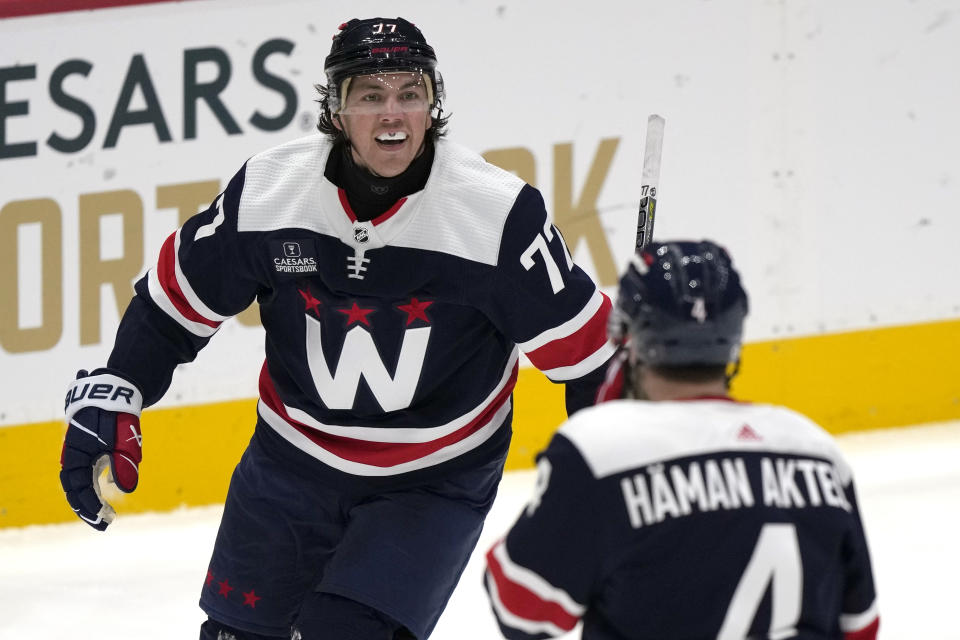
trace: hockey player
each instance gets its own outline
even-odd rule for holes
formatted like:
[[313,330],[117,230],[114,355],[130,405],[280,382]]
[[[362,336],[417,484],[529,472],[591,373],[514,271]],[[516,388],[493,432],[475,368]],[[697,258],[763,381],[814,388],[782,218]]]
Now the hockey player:
[[710,241],[653,243],[633,260],[622,280],[611,320],[612,337],[625,343],[629,399],[613,400],[578,413],[565,423],[539,458],[535,494],[508,534],[487,553],[486,588],[503,635],[516,640],[560,636],[582,621],[583,640],[780,638],[874,640],[879,625],[871,566],[850,468],[827,431],[787,408],[733,401],[726,392],[737,367],[748,298],[726,251]]
[[567,383],[568,413],[590,403],[614,347],[606,342],[605,324],[611,303],[571,258],[536,189],[444,138],[443,87],[434,52],[417,27],[404,19],[373,18],[342,24],[325,63],[326,84],[320,89],[320,132],[249,158],[215,202],[166,239],[155,268],[136,284],[136,295],[122,319],[107,367],[77,377],[67,396],[68,429],[63,450],[61,480],[72,509],[95,528],[105,530],[113,514],[98,494],[95,471],[109,461],[117,485],[128,492],[136,488],[140,449],[139,413],[162,397],[178,364],[191,361],[226,319],[258,301],[266,338],[255,433],[233,475],[200,602],[208,617],[200,632],[203,639],[323,638],[350,639],[426,638],[433,628],[474,548],[500,479],[511,433],[512,399],[520,350],[553,381]]

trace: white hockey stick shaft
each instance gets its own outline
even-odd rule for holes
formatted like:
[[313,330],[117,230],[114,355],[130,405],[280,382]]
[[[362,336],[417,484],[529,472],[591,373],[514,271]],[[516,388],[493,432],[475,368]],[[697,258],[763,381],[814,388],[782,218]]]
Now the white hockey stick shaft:
[[642,172],[641,191],[635,247],[636,252],[640,252],[651,240],[653,235],[655,217],[665,121],[663,117],[655,114],[648,117]]

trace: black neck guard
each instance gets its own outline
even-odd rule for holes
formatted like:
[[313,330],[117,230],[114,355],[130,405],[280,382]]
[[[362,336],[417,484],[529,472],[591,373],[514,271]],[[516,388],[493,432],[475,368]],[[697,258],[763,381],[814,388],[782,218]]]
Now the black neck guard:
[[434,147],[432,142],[428,140],[422,153],[412,161],[409,167],[402,173],[394,177],[379,177],[355,163],[348,143],[338,143],[331,151],[324,175],[336,185],[344,190],[351,207],[358,220],[369,221],[385,212],[401,198],[423,189],[429,176],[434,155]]

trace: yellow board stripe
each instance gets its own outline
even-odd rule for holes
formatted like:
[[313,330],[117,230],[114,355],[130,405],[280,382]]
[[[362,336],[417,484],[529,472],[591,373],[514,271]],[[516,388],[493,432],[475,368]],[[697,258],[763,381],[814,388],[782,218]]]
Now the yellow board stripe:
[[[960,419],[960,320],[754,343],[745,346],[742,372],[734,382],[733,395],[741,399],[787,405],[807,415],[834,433]],[[143,415],[144,455],[139,489],[131,495],[113,494],[109,498],[121,514],[223,502],[233,469],[252,433],[256,415],[256,400],[242,400],[208,405],[147,410]],[[60,421],[0,428],[0,528],[74,520],[58,483],[59,453],[65,428]],[[562,385],[554,385],[535,369],[521,369],[515,395],[514,435],[507,461],[507,469],[529,468],[564,417]]]
[[786,405],[804,413],[833,433],[960,419],[960,319],[906,326],[752,343],[744,347],[742,374],[734,381],[733,394],[740,398]]

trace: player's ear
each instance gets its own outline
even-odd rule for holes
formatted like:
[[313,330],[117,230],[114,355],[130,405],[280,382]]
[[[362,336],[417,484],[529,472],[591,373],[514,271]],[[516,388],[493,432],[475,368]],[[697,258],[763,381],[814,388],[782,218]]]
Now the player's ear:
[[339,114],[335,114],[331,119],[332,124],[338,129],[338,130],[343,131],[342,123],[341,123]]

